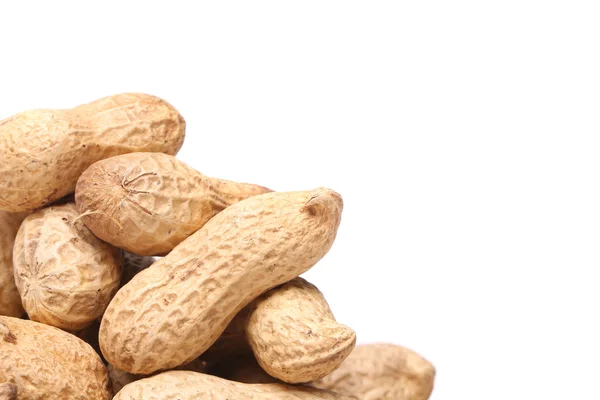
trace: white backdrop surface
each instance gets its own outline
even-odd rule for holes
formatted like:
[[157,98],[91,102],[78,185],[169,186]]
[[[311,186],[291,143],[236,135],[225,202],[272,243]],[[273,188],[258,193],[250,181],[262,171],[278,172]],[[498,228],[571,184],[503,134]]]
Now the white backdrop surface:
[[600,11],[597,1],[467,1],[404,2],[367,1],[239,2],[0,2],[0,119],[30,108],[70,107],[121,91],[141,91],[162,97],[177,107],[187,120],[187,138],[179,157],[206,175],[261,184],[282,191],[328,186],[343,194],[345,208],[338,238],[329,255],[305,276],[323,290],[338,320],[355,328],[359,342],[390,341],[413,348],[437,365],[438,374],[433,399],[600,399],[599,291],[600,245],[600,51]]

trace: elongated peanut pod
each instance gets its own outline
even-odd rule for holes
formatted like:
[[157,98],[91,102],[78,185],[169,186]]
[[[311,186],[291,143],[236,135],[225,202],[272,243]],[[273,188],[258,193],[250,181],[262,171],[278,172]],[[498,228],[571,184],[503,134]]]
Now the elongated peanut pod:
[[297,278],[264,294],[252,303],[252,309],[246,324],[246,336],[260,366],[270,375],[288,383],[305,383],[322,378],[337,368],[351,352],[356,342],[355,332],[347,326],[337,323],[322,293],[313,285],[301,278]]
[[[121,370],[109,364],[107,368],[112,384],[113,392],[118,393],[122,388],[130,383],[149,377],[148,375],[132,374]],[[207,363],[199,359],[197,359],[189,363],[175,368],[176,370],[189,371],[204,373],[207,369]]]
[[350,396],[354,396],[360,400],[427,400],[432,393],[435,375],[435,369],[433,365],[413,351],[404,347],[386,343],[358,345],[339,368],[321,380],[312,383],[313,386],[333,391]]
[[103,317],[100,332],[100,345],[105,358],[116,367],[131,373],[149,373],[162,369],[168,369],[195,359],[213,344],[236,314],[251,301],[269,289],[296,277],[310,268],[324,256],[333,244],[340,221],[343,206],[341,196],[332,190],[322,188],[303,192],[274,192],[252,197],[235,204],[215,216],[204,227],[184,241],[165,257],[137,275],[115,295]]
[[15,283],[13,268],[13,253],[14,241],[21,223],[27,215],[26,213],[12,213],[0,211],[0,315],[16,317],[20,317],[24,311],[19,293]]
[[327,391],[314,388],[281,384],[247,384],[229,381],[221,378],[199,373],[187,371],[169,371],[128,384],[113,398],[117,400],[222,400],[226,399],[247,400],[349,400],[350,398]]
[[350,353],[354,347],[356,340],[355,332],[347,326],[337,323],[322,293],[313,285],[301,278],[297,278],[287,283],[272,289],[255,300],[238,314],[211,348],[200,357],[209,360],[226,359],[242,355],[251,350],[262,368],[273,377],[288,383],[305,383],[322,378],[338,367]]
[[166,101],[147,94],[126,93],[103,98],[71,109],[59,110],[42,109],[32,110],[17,114],[0,122],[0,209],[12,212],[33,210],[48,204],[74,191],[77,180],[87,167],[99,160],[116,155],[140,151],[152,151],[176,154],[184,140],[185,122],[181,115]]
[[131,153],[102,160],[92,165],[81,175],[76,187],[76,203],[86,225],[100,238],[116,246],[140,255],[165,255],[186,238],[199,229],[209,220],[225,208],[243,199],[271,191],[261,186],[225,181],[207,177],[170,155],[159,153]]
[[17,391],[18,399],[105,400],[111,399],[112,394],[107,372],[99,357],[91,347],[75,336],[50,326],[31,321],[7,317],[0,317],[0,379],[15,384]]
[[72,331],[82,329],[101,316],[119,287],[122,268],[122,258],[121,251],[95,237],[79,218],[79,214],[73,202],[64,205],[49,207],[33,213],[24,220],[15,239],[14,254],[14,266],[15,282],[25,309],[32,320]]

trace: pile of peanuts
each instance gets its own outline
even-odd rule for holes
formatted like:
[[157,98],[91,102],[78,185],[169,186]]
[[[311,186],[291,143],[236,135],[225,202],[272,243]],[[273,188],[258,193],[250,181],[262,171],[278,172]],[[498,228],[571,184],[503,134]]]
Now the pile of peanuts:
[[276,192],[261,186],[207,177],[174,157],[184,142],[186,121],[168,102],[150,95],[129,93],[111,96],[67,110],[38,109],[20,113],[0,122],[0,399],[284,399],[428,400],[433,388],[435,368],[410,349],[391,344],[356,345],[355,331],[336,321],[321,291],[299,276],[323,258],[334,242],[344,206],[340,194],[326,188],[293,192]]

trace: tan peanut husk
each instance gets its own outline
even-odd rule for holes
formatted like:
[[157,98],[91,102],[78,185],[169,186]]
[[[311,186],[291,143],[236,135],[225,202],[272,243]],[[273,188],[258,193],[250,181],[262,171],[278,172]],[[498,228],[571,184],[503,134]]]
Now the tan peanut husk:
[[225,208],[245,198],[272,191],[261,186],[208,178],[171,155],[145,152],[125,154],[98,161],[87,169],[79,179],[76,188],[76,203],[86,225],[100,238],[132,253],[143,255],[165,255],[186,238],[199,229],[209,220]]
[[355,346],[356,340],[355,332],[347,326],[337,323],[322,293],[313,285],[300,277],[267,292],[252,303],[252,308],[246,324],[246,336],[256,358],[261,367],[270,375],[288,383],[305,383],[322,378],[340,366]]
[[52,400],[111,400],[112,393],[107,371],[99,357],[90,346],[75,336],[59,329],[32,321],[1,316],[0,321],[0,382],[9,382],[15,385],[19,399]]
[[13,253],[14,241],[21,223],[28,213],[12,213],[0,211],[0,315],[16,317],[20,317],[24,311],[19,293],[14,280],[13,263]]
[[100,345],[105,358],[116,367],[131,373],[149,373],[175,367],[197,358],[213,344],[238,312],[251,301],[269,289],[296,277],[310,268],[325,255],[333,243],[340,222],[343,203],[340,195],[329,189],[321,188],[303,192],[274,192],[252,197],[235,204],[215,216],[204,227],[177,246],[171,253],[137,275],[115,295],[103,317],[100,333]]
[[246,400],[349,400],[349,398],[335,393],[305,386],[295,386],[283,384],[247,384],[230,381],[210,375],[187,371],[170,371],[161,373],[152,377],[136,381],[124,387],[113,399],[118,400],[223,400],[227,399]]
[[356,346],[354,350],[339,368],[321,380],[312,383],[313,386],[334,391],[338,393],[356,397],[359,400],[425,400],[429,398],[433,390],[435,374],[435,369],[433,365],[415,352],[404,347],[386,343],[368,344]]
[[[286,383],[306,383],[322,378],[337,368],[351,352],[356,342],[355,332],[347,326],[337,323],[322,293],[313,285],[301,278],[296,278],[263,294],[237,315],[217,341],[207,352],[211,359],[224,359],[245,354],[250,349],[263,369],[272,376]],[[202,358],[208,358],[203,353]]]
[[80,219],[74,203],[70,203],[63,205],[49,207],[30,214],[21,225],[15,240],[14,253],[14,264],[15,282],[20,294],[23,305],[30,319],[71,331],[83,329],[101,316],[120,284],[122,265],[122,251],[96,238]]
[[[132,374],[121,370],[109,364],[107,367],[112,385],[114,393],[118,393],[123,387],[132,382],[149,377],[149,375]],[[199,359],[196,359],[189,363],[176,367],[175,370],[190,371],[204,373],[207,371],[207,363]]]
[[0,210],[15,212],[34,210],[49,204],[74,191],[77,180],[87,167],[99,160],[120,154],[143,151],[162,152],[175,155],[182,145],[185,133],[185,121],[175,108],[162,99],[146,94],[126,93],[107,97],[70,109],[39,109],[26,111],[0,121],[0,161]]

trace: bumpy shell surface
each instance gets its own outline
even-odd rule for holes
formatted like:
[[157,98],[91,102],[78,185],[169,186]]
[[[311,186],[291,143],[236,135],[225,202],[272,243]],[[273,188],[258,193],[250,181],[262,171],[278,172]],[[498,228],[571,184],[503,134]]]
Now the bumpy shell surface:
[[285,382],[292,383],[304,383],[322,378],[340,366],[355,346],[356,340],[355,332],[347,326],[337,323],[322,293],[313,285],[301,278],[297,278],[285,284],[269,291],[252,303],[252,309],[246,327],[246,335],[258,362],[267,373]]
[[0,211],[0,315],[19,317],[24,313],[19,293],[15,284],[13,268],[13,252],[14,242],[17,232],[22,221],[28,215],[25,213],[11,213]]
[[252,197],[235,204],[218,214],[197,232],[184,241],[165,257],[137,275],[115,295],[102,319],[100,334],[100,343],[103,354],[110,363],[127,372],[148,374],[161,369],[169,369],[195,359],[212,345],[237,313],[252,300],[269,289],[296,277],[311,267],[326,254],[333,243],[340,222],[343,203],[340,195],[328,188],[302,192],[275,192]]
[[224,379],[200,373],[184,371],[169,371],[144,379],[134,382],[124,387],[113,399],[118,400],[224,400],[228,399],[237,400],[346,400],[350,398],[335,393],[308,387],[304,387],[281,384],[247,384],[229,381]]
[[119,286],[122,268],[122,256],[120,250],[96,238],[80,219],[74,203],[64,205],[49,207],[31,214],[23,221],[16,237],[14,249],[14,263],[15,281],[25,309],[32,320],[69,330],[80,330],[101,316]]
[[[107,367],[112,384],[113,392],[118,393],[123,387],[132,382],[149,377],[148,375],[132,374],[121,370],[109,364]],[[207,363],[199,359],[197,359],[189,363],[176,367],[175,370],[190,371],[202,373],[205,373],[207,369]]]
[[381,343],[381,344],[358,345],[351,354],[339,368],[323,379],[313,382],[313,386],[334,391],[343,394],[356,397],[360,400],[427,400],[432,393],[435,375],[435,367],[412,350],[392,344]]
[[87,167],[99,160],[120,154],[141,151],[151,151],[176,154],[184,140],[185,122],[181,115],[169,104],[163,100],[146,94],[127,93],[108,97],[67,110],[38,109],[17,114],[0,122],[0,210],[13,211],[34,210],[50,203],[74,191],[77,180]]
[[170,155],[159,153],[131,153],[99,161],[88,168],[79,179],[76,188],[76,202],[86,224],[98,237],[116,246],[136,254],[145,255],[165,255],[182,241],[200,228],[210,219],[225,208],[245,198],[271,191],[263,187],[255,185],[221,181],[207,177]]
[[13,383],[16,387],[19,399],[32,400],[109,400],[112,394],[107,372],[99,357],[90,346],[75,336],[50,326],[30,321],[7,317],[0,317],[0,381]]

